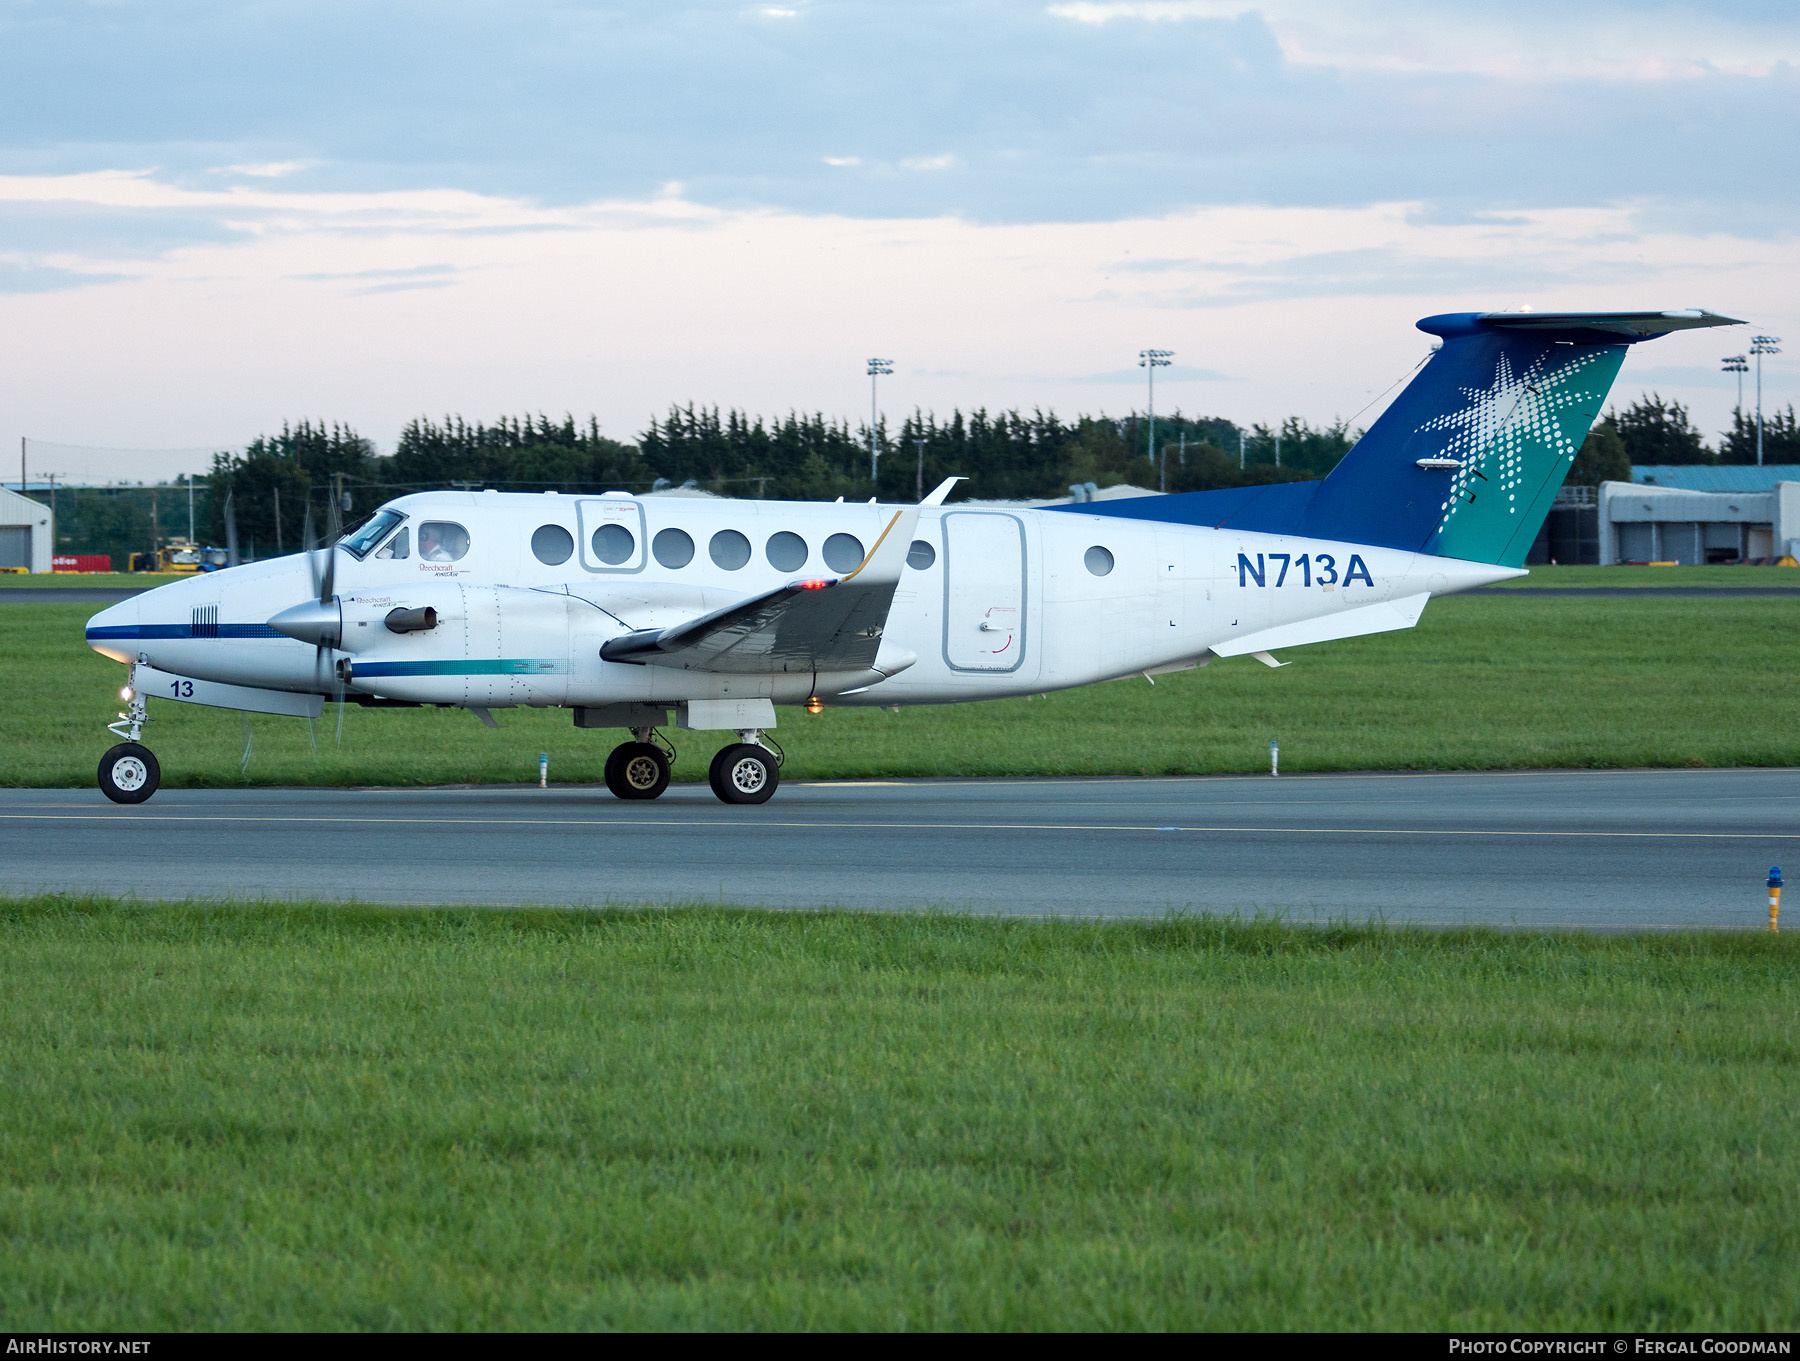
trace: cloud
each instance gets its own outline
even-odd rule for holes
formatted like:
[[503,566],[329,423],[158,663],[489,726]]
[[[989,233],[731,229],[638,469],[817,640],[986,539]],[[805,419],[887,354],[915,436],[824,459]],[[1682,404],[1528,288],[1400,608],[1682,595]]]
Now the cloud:
[[[1147,387],[1145,372],[1142,368],[1124,368],[1116,370],[1073,376],[1059,376],[1055,382],[1080,385],[1131,385],[1141,389]],[[1157,377],[1159,385],[1170,382],[1187,381],[1224,382],[1233,380],[1231,375],[1212,369],[1172,363],[1168,367],[1159,369]]]
[[1412,200],[1426,212],[1505,213],[1636,200],[1651,208],[1759,219],[1777,233],[1800,206],[1793,139],[1749,137],[1746,129],[1787,127],[1800,89],[1800,13],[1764,0],[1750,0],[1727,15],[1693,3],[1568,5],[1529,0],[1494,11],[1415,0],[1325,6],[1293,0],[1042,5],[1041,0],[839,0],[829,5],[744,7],[724,0],[674,0],[654,6],[538,0],[283,4],[206,0],[126,7],[20,0],[0,11],[11,76],[0,88],[0,173],[63,174],[155,165],[173,179],[219,175],[353,193],[450,189],[553,205],[647,198],[674,179],[694,203],[876,218],[956,216],[991,222],[1104,221],[1230,203],[1334,207]]
[[131,276],[121,274],[69,270],[45,265],[19,264],[0,261],[0,294],[43,293],[95,286],[122,281]]
[[279,178],[289,176],[308,167],[308,163],[303,161],[280,161],[255,164],[243,164],[220,167],[220,173],[263,178]]

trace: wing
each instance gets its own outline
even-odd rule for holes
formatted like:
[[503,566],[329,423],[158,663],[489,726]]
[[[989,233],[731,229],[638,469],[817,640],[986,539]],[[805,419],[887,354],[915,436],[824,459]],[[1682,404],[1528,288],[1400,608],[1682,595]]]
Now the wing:
[[921,507],[896,509],[862,563],[841,578],[799,581],[666,628],[642,630],[607,641],[600,650],[604,660],[727,674],[747,674],[864,671],[872,668]]

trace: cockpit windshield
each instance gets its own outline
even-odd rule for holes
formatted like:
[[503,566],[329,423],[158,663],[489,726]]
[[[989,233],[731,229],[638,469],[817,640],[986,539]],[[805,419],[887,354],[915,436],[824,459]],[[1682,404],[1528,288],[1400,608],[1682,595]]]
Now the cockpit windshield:
[[340,540],[340,545],[360,560],[398,524],[406,518],[403,513],[385,507]]

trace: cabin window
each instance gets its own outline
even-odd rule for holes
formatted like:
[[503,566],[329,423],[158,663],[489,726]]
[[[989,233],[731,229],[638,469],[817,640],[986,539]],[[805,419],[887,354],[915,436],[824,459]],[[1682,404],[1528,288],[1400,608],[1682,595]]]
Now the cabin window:
[[636,551],[635,535],[623,525],[615,523],[607,523],[595,530],[591,542],[594,557],[601,562],[610,566],[617,566],[630,560]]
[[453,522],[428,521],[420,524],[418,539],[419,556],[424,562],[445,563],[458,561],[466,555],[470,546],[470,536],[464,527]]
[[797,571],[803,567],[809,555],[809,548],[805,540],[797,534],[785,530],[771,536],[765,547],[765,554],[770,565],[780,571],[787,572]]
[[695,545],[691,536],[681,529],[670,527],[660,531],[653,537],[652,548],[657,562],[667,568],[673,569],[685,567],[692,561],[695,553]]
[[865,550],[860,540],[849,534],[837,533],[827,538],[823,546],[823,556],[828,567],[835,572],[848,573],[859,567],[865,557]]
[[410,555],[410,529],[403,527],[374,555],[378,559],[407,559]]
[[531,548],[535,557],[544,564],[554,566],[564,563],[573,555],[575,538],[567,528],[556,524],[546,524],[536,529],[531,540]]
[[385,508],[378,511],[363,524],[345,536],[338,542],[359,560],[363,559],[374,546],[398,524],[406,518],[403,513]]
[[915,540],[910,544],[906,560],[907,565],[916,570],[926,570],[933,566],[937,555],[933,546],[927,540]]
[[1104,577],[1112,571],[1115,565],[1114,555],[1104,547],[1096,545],[1089,548],[1084,555],[1084,563],[1088,572],[1097,577]]
[[713,535],[709,545],[709,553],[715,564],[726,570],[739,570],[749,562],[752,546],[746,536],[736,530],[722,530]]

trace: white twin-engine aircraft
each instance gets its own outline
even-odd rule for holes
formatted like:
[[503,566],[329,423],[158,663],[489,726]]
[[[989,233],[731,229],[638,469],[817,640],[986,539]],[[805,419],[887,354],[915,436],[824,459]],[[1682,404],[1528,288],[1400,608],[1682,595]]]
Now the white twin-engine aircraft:
[[100,761],[99,786],[115,802],[140,803],[158,788],[159,764],[139,740],[151,698],[263,713],[317,717],[326,698],[365,704],[463,706],[491,725],[493,708],[571,707],[576,727],[630,730],[605,761],[605,783],[621,799],[655,799],[671,779],[661,726],[736,732],[711,764],[711,788],[726,803],[763,803],[777,788],[780,757],[762,735],[776,724],[775,704],[900,705],[976,701],[1203,666],[1213,658],[1249,655],[1276,667],[1275,649],[1412,627],[1430,598],[1515,577],[1631,343],[1678,329],[1737,323],[1697,309],[1689,312],[1452,314],[1419,323],[1444,343],[1395,402],[1325,480],[1034,509],[943,504],[953,478],[916,506],[656,497],[430,492],[395,499],[329,548],[167,584],[95,615],[86,630],[90,646],[130,667],[116,745]]

